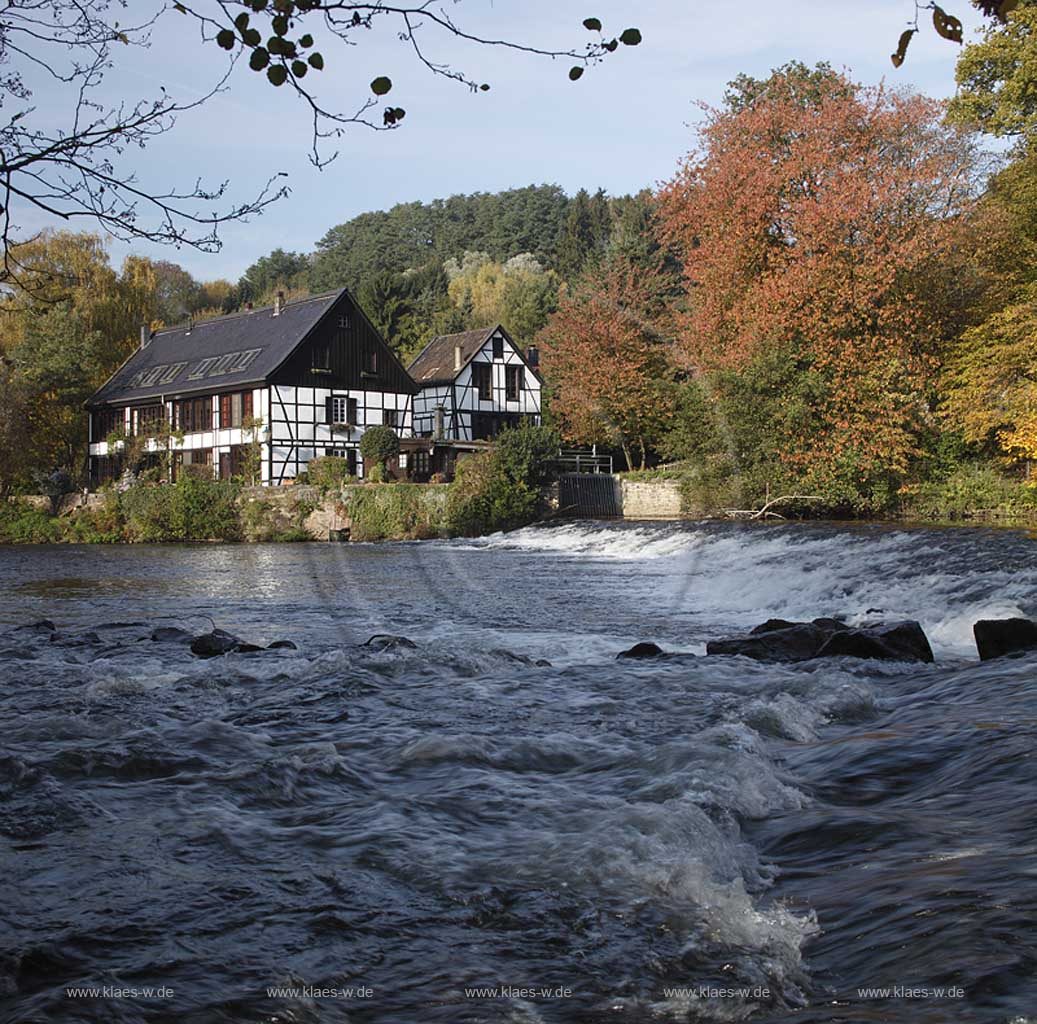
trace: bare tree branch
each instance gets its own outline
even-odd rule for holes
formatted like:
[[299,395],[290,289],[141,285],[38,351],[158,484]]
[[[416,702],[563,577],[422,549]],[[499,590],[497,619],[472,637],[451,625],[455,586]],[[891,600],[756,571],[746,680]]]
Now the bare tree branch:
[[[153,188],[125,169],[125,155],[173,129],[179,116],[198,109],[224,90],[243,62],[273,88],[287,84],[309,109],[312,126],[311,162],[320,169],[336,157],[322,148],[353,124],[380,131],[395,129],[407,112],[390,104],[376,114],[379,98],[391,90],[391,79],[381,75],[354,110],[345,112],[325,105],[311,86],[326,62],[317,44],[330,42],[338,55],[383,18],[398,23],[398,36],[425,69],[479,91],[490,87],[429,56],[419,33],[427,29],[480,46],[500,47],[550,59],[568,58],[576,62],[568,73],[572,80],[623,44],[635,45],[641,40],[637,29],[626,29],[618,39],[606,39],[596,18],[583,22],[595,41],[570,49],[541,48],[527,43],[479,36],[458,27],[445,10],[426,0],[407,4],[351,3],[329,0],[198,0],[192,3],[152,0],[151,14],[140,15],[142,0],[133,0],[135,24],[121,25],[114,15],[131,10],[129,0],[0,0],[0,109],[7,107],[6,120],[0,127],[0,239],[4,253],[0,284],[11,280],[19,269],[12,249],[23,237],[31,211],[66,222],[91,219],[113,237],[217,251],[220,226],[258,214],[289,191],[275,173],[252,199],[230,204],[226,180],[216,187]],[[198,24],[203,49],[222,48],[226,62],[202,97],[180,102],[162,88],[158,96],[113,106],[101,99],[100,87],[117,63],[120,47],[148,47],[162,20],[185,16]],[[67,90],[68,108],[58,127],[52,127],[33,101],[32,79],[42,76]]]

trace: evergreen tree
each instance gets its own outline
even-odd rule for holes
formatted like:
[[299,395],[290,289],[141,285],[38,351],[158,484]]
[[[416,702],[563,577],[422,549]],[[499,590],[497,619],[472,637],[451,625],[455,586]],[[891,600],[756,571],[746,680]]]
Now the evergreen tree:
[[601,188],[592,196],[582,188],[573,199],[559,236],[556,248],[555,267],[563,280],[572,281],[586,268],[594,263],[604,251],[611,234],[611,217],[607,196]]

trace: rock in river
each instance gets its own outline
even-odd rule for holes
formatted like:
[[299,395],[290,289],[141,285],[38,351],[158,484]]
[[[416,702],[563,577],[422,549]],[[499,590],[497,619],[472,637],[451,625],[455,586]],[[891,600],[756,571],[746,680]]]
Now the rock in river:
[[212,632],[200,635],[191,642],[191,652],[200,657],[213,657],[225,654],[238,648],[240,642],[238,638],[220,629],[214,629]]
[[933,662],[933,656],[929,643],[920,625],[915,620],[888,624],[881,623],[855,628],[835,618],[819,618],[807,623],[797,623],[784,620],[768,620],[744,636],[711,641],[707,645],[707,655],[740,655],[764,662],[798,662],[820,657],[844,656],[884,660]]
[[1030,650],[1037,649],[1037,622],[1023,618],[1011,618],[1002,620],[980,620],[974,624],[973,631],[980,659],[984,661],[1010,654]]
[[918,621],[910,620],[892,624],[881,624],[859,629],[847,628],[834,633],[827,639],[817,654],[818,657],[843,656],[890,661],[933,662],[934,657],[928,640]]
[[386,634],[376,634],[368,639],[365,643],[359,646],[366,647],[370,647],[376,650],[383,651],[399,649],[417,649],[417,644],[405,637]]
[[621,652],[616,656],[617,660],[622,659],[645,659],[658,657],[664,653],[662,649],[656,644],[652,642],[639,642],[627,650]]

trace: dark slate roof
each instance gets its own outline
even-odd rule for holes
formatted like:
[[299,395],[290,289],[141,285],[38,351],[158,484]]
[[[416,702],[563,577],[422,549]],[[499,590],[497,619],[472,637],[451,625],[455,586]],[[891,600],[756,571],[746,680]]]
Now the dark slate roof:
[[148,346],[136,351],[90,399],[87,405],[120,404],[165,396],[188,394],[263,382],[302,341],[345,292],[337,291],[287,302],[278,316],[272,316],[273,306],[237,313],[207,321],[160,330],[154,333]]
[[455,366],[454,350],[456,346],[461,346],[462,351],[461,368],[465,366],[497,329],[499,324],[491,327],[435,337],[418,355],[407,369],[410,374],[419,385],[452,382],[459,371]]

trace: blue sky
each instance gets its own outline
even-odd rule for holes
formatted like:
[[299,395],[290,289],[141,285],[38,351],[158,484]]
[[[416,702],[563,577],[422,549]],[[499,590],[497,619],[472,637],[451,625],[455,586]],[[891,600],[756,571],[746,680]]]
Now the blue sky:
[[[396,203],[548,182],[572,192],[583,186],[623,194],[666,180],[693,144],[698,102],[718,103],[729,80],[742,71],[758,76],[790,60],[827,61],[865,83],[885,82],[937,96],[953,95],[956,46],[940,39],[928,24],[912,43],[907,63],[897,72],[888,57],[914,9],[913,0],[740,0],[739,4],[680,0],[464,0],[444,3],[451,17],[468,31],[555,47],[584,43],[583,17],[596,16],[612,34],[634,24],[643,31],[643,44],[621,49],[574,84],[567,80],[568,64],[467,44],[427,31],[424,44],[430,55],[492,85],[491,92],[474,94],[421,68],[389,25],[364,35],[361,47],[323,48],[328,67],[318,78],[320,99],[341,109],[355,109],[375,75],[388,74],[395,84],[389,99],[408,111],[399,131],[375,133],[356,126],[337,142],[338,159],[321,172],[308,163],[310,125],[306,109],[284,89],[275,90],[243,66],[237,69],[226,92],[180,121],[173,131],[126,161],[144,183],[156,187],[202,179],[210,183],[228,179],[232,198],[247,199],[273,172],[286,171],[292,194],[248,223],[225,226],[221,253],[209,255],[154,246],[111,244],[117,264],[129,250],[178,262],[200,279],[237,278],[252,261],[276,247],[309,252],[328,228],[367,210],[388,208]],[[219,73],[222,51],[197,45],[196,32],[181,15],[165,14],[148,50],[122,49],[104,87],[108,98],[134,99],[165,87],[179,99],[190,99]],[[60,121],[63,98],[35,80],[38,108]],[[967,0],[947,0],[946,7],[965,21],[967,41],[981,22]],[[46,222],[23,215],[22,226],[40,227]]]

